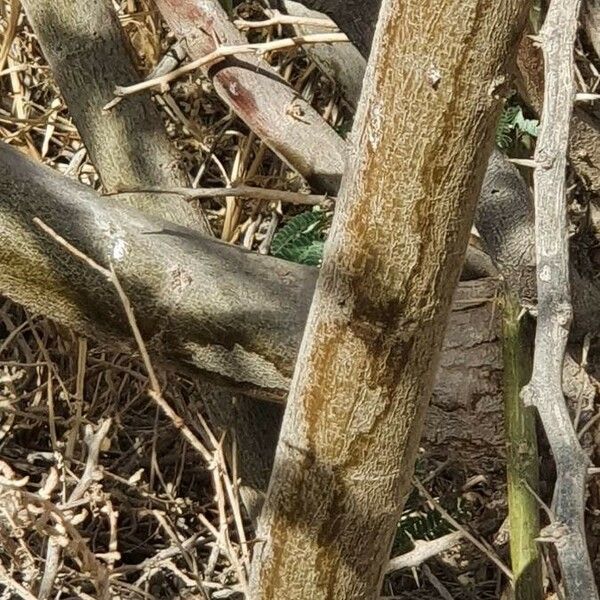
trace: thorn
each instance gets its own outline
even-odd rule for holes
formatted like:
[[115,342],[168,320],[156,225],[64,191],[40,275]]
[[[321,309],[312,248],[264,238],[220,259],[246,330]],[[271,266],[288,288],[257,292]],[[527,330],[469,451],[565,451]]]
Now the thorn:
[[575,96],[574,101],[577,102],[592,102],[600,99],[600,94],[592,93],[577,93]]
[[508,159],[511,163],[525,167],[532,168],[534,168],[538,167],[538,163],[533,159],[522,159],[510,158]]

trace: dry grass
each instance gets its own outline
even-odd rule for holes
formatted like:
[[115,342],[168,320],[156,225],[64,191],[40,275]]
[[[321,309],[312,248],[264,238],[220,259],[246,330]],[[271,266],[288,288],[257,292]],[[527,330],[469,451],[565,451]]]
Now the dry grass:
[[[40,586],[51,598],[233,598],[242,596],[247,578],[253,534],[244,522],[238,498],[236,472],[225,464],[224,449],[230,438],[217,439],[206,423],[200,396],[193,381],[172,374],[158,373],[164,402],[187,426],[194,441],[191,445],[151,397],[147,366],[138,359],[108,351],[4,299],[0,307],[0,599],[37,597]],[[17,0],[0,0],[0,138],[69,176],[99,189],[100,183]],[[156,100],[163,110],[169,134],[180,151],[194,186],[222,186],[234,182],[277,189],[304,190],[303,181],[285,166],[219,101],[209,82],[195,74],[180,80]],[[301,209],[266,201],[229,198],[206,203],[216,235],[230,242],[267,252],[273,234],[281,219]],[[498,598],[502,586],[483,555],[474,552],[471,559],[452,577],[448,566],[426,573],[417,584],[412,574],[397,575],[385,583],[390,598],[438,598],[440,578],[453,598]],[[273,63],[294,88],[317,106],[333,125],[348,130],[349,117],[337,96],[335,85],[324,77],[302,51],[296,50],[272,56]],[[117,3],[124,27],[136,50],[140,72],[148,74],[173,42],[149,0],[121,0]],[[479,524],[492,520],[494,533],[504,511],[502,494],[476,499]],[[445,469],[436,474],[436,492],[457,495],[465,482],[444,480]],[[268,41],[282,33],[280,25],[249,32],[252,41]],[[237,9],[241,19],[265,18],[257,3],[247,2]]]
[[[30,314],[8,300],[1,301],[0,318],[0,598],[35,598],[39,593],[62,598],[226,598],[239,596],[247,581],[250,547],[238,498],[235,472],[230,473],[224,459],[224,446],[232,440],[216,439],[206,423],[199,395],[192,381],[159,372],[163,400],[185,424],[196,443],[189,444],[149,395],[148,369],[136,358],[111,353],[44,318]],[[98,189],[101,185],[33,34],[17,2],[2,0],[0,7],[0,138],[69,176]],[[169,134],[180,151],[194,186],[222,186],[234,182],[281,189],[302,190],[303,182],[285,166],[220,102],[208,81],[195,75],[180,80],[156,100],[163,110]],[[265,251],[282,213],[281,204],[265,201],[243,202],[231,197],[208,205],[216,235],[230,242]],[[137,53],[139,72],[149,74],[173,40],[147,0],[122,0],[118,5],[123,25]],[[299,92],[325,106],[332,120],[343,119],[332,85],[297,51],[274,56],[278,69]],[[267,40],[277,33],[277,27],[251,32],[255,39]],[[239,11],[242,17],[265,16],[250,3]]]

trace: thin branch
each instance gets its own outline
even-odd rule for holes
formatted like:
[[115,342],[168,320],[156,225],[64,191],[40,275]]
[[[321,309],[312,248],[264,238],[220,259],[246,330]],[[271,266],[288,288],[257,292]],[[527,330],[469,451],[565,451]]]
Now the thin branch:
[[321,33],[315,34],[301,35],[289,38],[274,40],[270,42],[250,44],[232,45],[234,46],[223,45],[218,47],[213,51],[166,74],[128,86],[117,86],[114,91],[116,98],[104,106],[104,111],[112,108],[119,102],[119,98],[156,87],[162,87],[183,75],[204,66],[217,63],[229,56],[240,54],[261,54],[309,44],[343,42],[349,41],[346,35],[342,33]]
[[399,556],[390,559],[386,567],[386,573],[390,573],[407,568],[414,568],[419,566],[427,560],[448,550],[457,544],[462,539],[464,535],[462,531],[455,531],[436,539],[428,541],[420,540],[415,541],[415,548],[408,552]]
[[163,194],[174,194],[182,196],[188,199],[206,199],[228,197],[243,197],[261,200],[286,203],[296,205],[321,206],[331,208],[334,199],[324,194],[307,194],[285,190],[268,189],[250,186],[240,185],[227,188],[219,187],[210,188],[158,187],[152,187],[132,189],[125,189],[105,194],[105,196],[117,196],[121,194],[148,193]]
[[[155,370],[129,300],[113,268],[107,269],[97,263],[90,257],[76,248],[37,217],[33,221],[43,230],[67,250],[104,276],[113,284],[121,301],[148,375],[150,387],[148,394],[157,405],[166,415],[188,443],[199,453],[208,465],[212,467],[214,485],[221,508],[221,516],[222,528],[226,525],[225,506],[225,493],[223,485],[228,489],[227,497],[238,523],[241,524],[241,515],[239,509],[231,492],[231,484],[228,485],[224,456],[219,443],[211,434],[210,440],[215,452],[215,456],[210,451],[171,406],[163,396],[158,377]],[[247,589],[247,579],[236,554],[229,546],[227,554],[237,572],[238,578],[243,589]],[[247,552],[245,540],[242,536],[241,542],[244,554]],[[224,533],[225,545],[230,546],[228,535]],[[204,428],[210,433],[206,423]]]
[[113,284],[122,303],[145,367],[147,371],[150,385],[149,395],[165,413],[177,430],[181,430],[184,437],[194,449],[198,451],[208,464],[212,462],[212,455],[192,431],[185,424],[182,418],[178,416],[163,397],[159,381],[151,361],[144,341],[133,312],[130,301],[122,287],[114,270],[105,268],[97,263],[90,257],[76,248],[37,217],[33,222],[72,254],[84,262],[104,276]]
[[413,484],[421,495],[442,515],[447,522],[461,532],[462,536],[469,541],[492,561],[504,574],[512,585],[514,582],[514,577],[511,570],[498,556],[494,551],[474,536],[461,524],[448,513],[435,499],[426,489],[418,479],[413,478]]
[[566,170],[570,123],[576,92],[574,76],[573,46],[576,38],[580,0],[553,0],[540,34],[545,66],[544,102],[539,136],[535,156],[536,166],[534,174],[538,314],[532,380],[523,391],[524,402],[537,408],[555,460],[557,473],[553,502],[554,521],[542,531],[541,540],[554,542],[567,598],[597,600],[598,596],[586,543],[584,526],[585,492],[589,460],[580,445],[566,405],[562,389],[562,375],[565,352],[573,312],[569,284],[569,253],[566,190]]
[[[84,471],[78,483],[71,493],[65,507],[61,507],[64,512],[65,518],[69,518],[67,511],[69,505],[75,503],[80,500],[93,482],[97,472],[101,445],[111,426],[111,419],[107,419],[101,423],[97,431],[93,432],[89,425],[86,429],[84,441],[87,447],[87,456]],[[47,549],[43,574],[38,595],[38,599],[45,599],[51,596],[59,569],[62,555],[62,546],[49,538]]]
[[256,28],[264,28],[279,25],[299,25],[312,26],[339,30],[339,28],[330,18],[307,17],[288,15],[277,13],[268,19],[257,21],[252,21],[241,19],[234,20],[234,25],[241,30],[246,30]]

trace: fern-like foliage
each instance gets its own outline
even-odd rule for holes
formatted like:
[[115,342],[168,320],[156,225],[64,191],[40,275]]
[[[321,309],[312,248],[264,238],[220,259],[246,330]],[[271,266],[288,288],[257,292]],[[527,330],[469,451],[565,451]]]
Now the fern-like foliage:
[[[413,549],[415,540],[433,540],[454,531],[454,527],[449,523],[439,511],[426,505],[419,505],[418,509],[407,506],[403,512],[397,528],[392,550],[394,556],[403,554]],[[459,498],[450,506],[445,507],[456,520],[468,522],[472,516],[470,507]]]
[[302,264],[316,266],[320,264],[323,255],[324,237],[324,229],[327,223],[327,215],[322,211],[315,210],[301,213],[291,218],[273,238],[271,246],[271,254],[279,258]]
[[514,140],[519,141],[528,141],[523,138],[537,138],[539,125],[538,120],[525,118],[521,107],[517,105],[512,105],[504,108],[499,120],[496,131],[496,143],[502,149],[507,149]]
[[392,551],[394,555],[401,555],[413,549],[415,540],[434,540],[451,532],[455,529],[447,522],[439,511],[435,510],[415,511],[409,510],[404,512],[398,525]]
[[496,143],[500,149],[506,149],[510,144],[512,140],[511,134],[513,130],[513,122],[514,118],[513,109],[518,107],[505,107],[502,112],[499,119],[496,130]]

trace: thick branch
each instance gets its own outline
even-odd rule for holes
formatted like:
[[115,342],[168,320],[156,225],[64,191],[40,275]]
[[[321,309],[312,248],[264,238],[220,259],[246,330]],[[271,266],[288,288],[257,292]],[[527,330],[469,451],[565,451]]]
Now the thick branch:
[[100,198],[89,188],[70,181],[49,169],[33,164],[7,145],[0,144],[0,232],[1,292],[40,312],[55,317],[85,334],[129,346],[128,326],[113,290],[95,274],[35,231],[32,219],[37,216],[68,241],[105,267],[112,262],[133,304],[143,332],[152,351],[173,363],[184,365],[278,395],[286,388],[312,293],[316,273],[311,269],[250,253],[223,243],[217,243],[165,221],[145,216],[111,198]]
[[[21,303],[105,344],[131,353],[135,348],[125,316],[113,288],[45,236],[31,221],[36,216],[105,267],[112,261],[133,305],[133,309],[155,361],[202,376],[203,381],[224,383],[230,387],[281,400],[286,394],[316,280],[317,270],[242,251],[157,219],[147,217],[33,162],[0,142],[0,292]],[[429,413],[425,444],[431,454],[443,460],[451,454],[461,461],[494,471],[500,467],[503,444],[501,400],[501,359],[494,322],[497,287],[491,279],[464,283],[457,293],[441,361],[440,374]],[[275,448],[280,417],[272,403],[264,403],[265,411],[254,411],[251,401],[239,397],[232,410],[229,393],[224,390],[212,405],[211,412],[220,408],[219,419],[225,428],[236,427],[239,447],[249,447],[260,433],[264,447]],[[266,488],[273,454],[265,451],[255,472],[246,472],[243,483],[260,491]]]
[[[155,358],[179,369],[202,373],[236,388],[253,389],[258,393],[281,400],[287,390],[318,273],[315,269],[256,254],[202,236],[168,222],[146,216],[109,198],[100,198],[94,191],[31,161],[4,143],[0,147],[0,292],[79,331],[118,348],[131,350],[134,346],[117,298],[109,285],[47,237],[31,221],[37,217],[104,267],[112,263],[132,302],[137,319]],[[473,296],[476,306],[494,298],[494,284],[473,282],[474,289],[459,301],[458,310]]]
[[[267,62],[253,55],[245,55],[238,58],[230,58],[207,70],[219,95],[273,151],[302,175],[318,190],[333,194],[337,193],[345,162],[346,144],[342,139],[310,105],[291,88]],[[191,59],[202,57],[215,49],[215,38],[222,44],[237,45],[248,42],[229,20],[226,13],[217,0],[156,0],[156,4],[172,30],[179,38],[186,41]]]
[[[115,85],[134,82],[139,79],[132,62],[129,44],[125,38],[110,0],[23,0],[23,5],[54,76],[68,105],[69,111],[85,143],[91,158],[107,191],[148,186],[186,186],[189,182],[169,141],[158,111],[147,94],[128,99],[110,113],[101,109],[112,98]],[[209,228],[202,215],[179,197],[171,195],[124,195],[120,199],[148,213],[208,232]]]
[[568,598],[599,598],[586,544],[584,518],[586,478],[589,462],[580,445],[565,402],[562,389],[562,371],[572,313],[569,279],[568,223],[566,205],[566,171],[570,121],[575,91],[573,53],[580,2],[576,0],[552,0],[541,34],[545,63],[545,90],[540,134],[536,148],[535,191],[535,216],[538,310],[533,371],[531,382],[523,392],[524,400],[537,408],[554,456],[557,472],[553,504],[555,519],[544,531],[548,541],[554,542]]
[[343,184],[292,383],[253,560],[251,588],[253,600],[350,598],[375,599],[404,498],[407,494],[421,430],[431,391],[452,295],[457,282],[488,157],[492,148],[494,127],[500,105],[491,89],[503,78],[505,65],[529,7],[520,0],[387,0],[383,3],[353,133],[355,146]]

